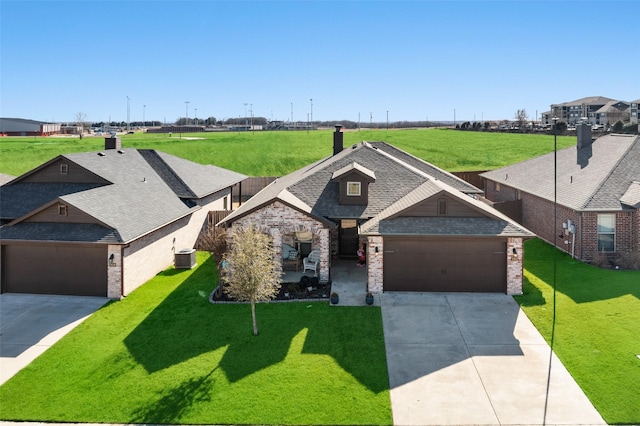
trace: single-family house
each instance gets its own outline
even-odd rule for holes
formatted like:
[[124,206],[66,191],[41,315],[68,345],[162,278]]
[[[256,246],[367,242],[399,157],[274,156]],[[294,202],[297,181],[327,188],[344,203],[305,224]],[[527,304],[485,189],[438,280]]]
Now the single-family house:
[[486,198],[496,203],[520,203],[521,217],[516,218],[522,225],[536,233],[539,237],[584,261],[592,261],[596,253],[604,253],[611,257],[640,251],[640,137],[636,135],[611,134],[592,140],[590,125],[585,123],[577,126],[578,141],[577,145],[519,163],[484,173]]
[[364,246],[366,253],[367,287],[370,292],[397,291],[460,291],[522,293],[522,275],[523,241],[534,234],[480,200],[482,191],[461,179],[385,142],[361,142],[345,148],[340,126],[336,126],[333,139],[333,155],[277,179],[220,222],[219,226],[254,226],[273,237],[276,269],[282,268],[283,250],[294,246],[304,256],[312,252],[318,256],[317,273],[320,282],[330,282],[332,260],[343,257],[355,257],[358,248]]
[[210,165],[197,164],[166,153],[150,149],[122,149],[120,138],[106,138],[104,151],[61,155],[18,177],[0,187],[0,287],[2,292],[84,295],[118,298],[126,295],[174,262],[176,252],[193,248],[200,233],[207,221],[209,211],[231,209],[232,187],[247,177],[242,174]]

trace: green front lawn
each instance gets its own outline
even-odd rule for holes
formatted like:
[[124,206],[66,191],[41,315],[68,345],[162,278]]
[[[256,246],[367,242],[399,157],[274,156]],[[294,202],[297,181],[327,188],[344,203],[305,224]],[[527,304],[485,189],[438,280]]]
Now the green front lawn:
[[637,356],[640,352],[640,271],[603,270],[574,260],[538,239],[526,242],[524,295],[515,298],[525,312],[549,343],[551,340],[553,320],[554,282],[554,262],[556,270],[556,317],[553,348],[560,359],[606,421],[611,424],[640,424],[640,360]]
[[207,297],[214,285],[213,261],[206,254],[198,253],[199,267],[193,270],[166,270],[124,299],[106,305],[0,388],[0,418],[7,420],[61,422],[190,424],[388,424],[392,422],[380,308],[330,307],[328,303],[275,303],[257,305],[257,316],[261,335],[253,337],[249,305],[211,305]]

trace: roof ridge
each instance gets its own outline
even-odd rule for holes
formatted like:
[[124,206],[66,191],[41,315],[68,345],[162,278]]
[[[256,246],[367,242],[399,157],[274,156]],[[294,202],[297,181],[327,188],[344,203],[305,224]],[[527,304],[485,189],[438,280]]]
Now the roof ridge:
[[[184,195],[177,193],[169,182],[164,178],[162,173],[158,169],[158,161],[164,166],[164,170],[168,171],[179,183],[186,191],[188,196],[195,197],[197,196],[188,185],[176,172],[160,155],[156,149],[138,149],[138,151],[142,157],[156,173],[172,190],[178,197],[182,197]],[[151,156],[156,163],[149,161]]]

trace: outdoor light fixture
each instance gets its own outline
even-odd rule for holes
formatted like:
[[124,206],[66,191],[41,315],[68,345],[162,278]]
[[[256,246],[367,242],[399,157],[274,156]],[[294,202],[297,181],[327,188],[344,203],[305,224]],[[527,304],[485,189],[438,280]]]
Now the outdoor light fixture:
[[375,250],[375,255],[377,256],[379,253],[379,249],[376,245]]
[[512,252],[511,256],[512,260],[517,260],[519,256],[518,255],[517,249],[514,247],[513,249],[512,247]]
[[109,266],[115,266],[115,257],[114,253],[111,253],[108,259]]

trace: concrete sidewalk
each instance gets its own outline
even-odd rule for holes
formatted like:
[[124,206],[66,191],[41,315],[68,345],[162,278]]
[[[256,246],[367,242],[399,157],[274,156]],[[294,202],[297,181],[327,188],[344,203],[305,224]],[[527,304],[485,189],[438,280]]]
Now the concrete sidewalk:
[[394,425],[599,425],[606,424],[576,383],[511,296],[499,294],[443,293],[384,293],[381,298],[383,322]]
[[7,381],[90,315],[106,303],[109,299],[94,297],[20,294],[5,293],[0,295],[0,385]]

